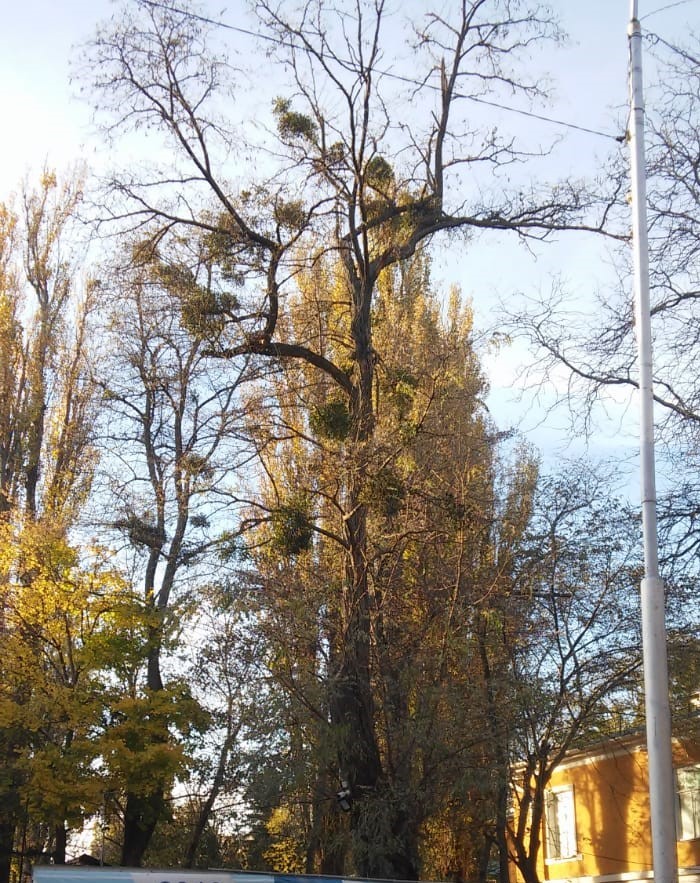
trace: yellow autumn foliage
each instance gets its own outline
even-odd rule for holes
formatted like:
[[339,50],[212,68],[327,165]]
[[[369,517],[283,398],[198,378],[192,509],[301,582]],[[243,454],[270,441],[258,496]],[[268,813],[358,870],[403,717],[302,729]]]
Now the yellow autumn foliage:
[[173,726],[185,733],[198,715],[197,707],[180,685],[155,695],[135,689],[134,673],[141,663],[152,611],[138,599],[104,552],[94,549],[81,555],[66,539],[60,526],[41,521],[18,526],[7,521],[0,523],[0,590],[3,602],[2,626],[3,638],[2,682],[0,686],[0,740],[13,738],[14,752],[12,771],[5,765],[5,775],[11,773],[33,818],[56,824],[78,825],[101,805],[104,793],[125,788],[145,792],[153,781],[171,780],[184,766],[184,747],[170,736]]

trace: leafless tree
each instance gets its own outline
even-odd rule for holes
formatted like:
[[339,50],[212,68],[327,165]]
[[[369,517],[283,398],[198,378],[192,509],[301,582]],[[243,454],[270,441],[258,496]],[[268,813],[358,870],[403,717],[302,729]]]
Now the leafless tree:
[[[115,537],[151,617],[145,656],[145,691],[156,694],[164,690],[164,645],[178,606],[192,599],[197,582],[205,578],[199,566],[206,552],[216,551],[226,531],[219,518],[229,487],[227,483],[246,456],[240,429],[239,386],[246,373],[245,360],[234,369],[206,360],[202,339],[181,326],[182,297],[207,297],[209,270],[202,263],[196,244],[166,255],[136,244],[122,269],[112,269],[113,280],[101,286],[106,319],[104,331],[104,363],[96,380],[103,393],[104,417],[99,426],[106,486],[99,498],[103,513],[106,505],[110,518],[101,517],[102,528]],[[138,867],[164,807],[163,798],[171,783],[166,778],[150,793],[127,792],[123,810],[124,820],[123,863]],[[166,743],[171,737],[166,728],[160,736]]]
[[[695,378],[700,330],[697,307],[700,278],[698,271],[698,208],[700,197],[697,156],[700,150],[700,61],[695,40],[682,48],[649,33],[646,40],[650,58],[661,73],[659,83],[647,91],[647,174],[651,310],[654,351],[654,395],[656,406],[659,460],[662,474],[661,527],[665,534],[662,551],[668,565],[686,568],[696,556],[699,541],[700,490],[696,480],[700,416],[700,390]],[[554,291],[513,309],[502,329],[528,340],[534,357],[526,372],[533,384],[547,383],[546,378],[563,367],[570,381],[562,397],[572,416],[576,430],[593,428],[595,408],[611,394],[619,396],[638,387],[637,354],[632,303],[631,248],[627,241],[612,253],[610,280],[585,312],[577,308],[564,285],[556,285]],[[620,226],[629,225],[629,208],[625,198],[629,190],[627,151],[622,151],[609,170],[610,179],[617,182],[618,206],[614,211]]]
[[[634,517],[606,491],[606,481],[587,468],[571,467],[566,476],[543,477],[523,543],[513,557],[513,592],[520,599],[510,606],[502,633],[500,652],[507,656],[510,710],[506,720],[510,757],[510,790],[515,812],[507,816],[507,841],[512,860],[526,881],[536,883],[547,787],[552,773],[570,748],[598,740],[603,733],[615,735],[634,722],[634,711],[639,707],[640,641],[636,594],[640,570],[640,546]],[[616,721],[615,707],[625,710],[627,716]]]

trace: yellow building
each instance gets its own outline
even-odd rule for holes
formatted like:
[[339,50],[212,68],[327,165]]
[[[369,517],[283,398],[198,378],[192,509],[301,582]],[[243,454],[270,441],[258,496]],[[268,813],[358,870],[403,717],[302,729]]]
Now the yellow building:
[[[571,752],[554,771],[546,793],[544,826],[538,871],[541,880],[570,881],[574,883],[613,883],[653,878],[650,833],[647,754],[644,740],[638,736],[608,741],[588,750]],[[700,883],[700,745],[697,740],[676,740],[673,747],[677,791],[676,796],[679,883]]]

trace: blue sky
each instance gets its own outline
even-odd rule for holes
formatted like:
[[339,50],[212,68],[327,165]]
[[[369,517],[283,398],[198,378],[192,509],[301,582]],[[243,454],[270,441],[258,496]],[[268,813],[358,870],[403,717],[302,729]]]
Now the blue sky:
[[[14,124],[6,127],[0,176],[0,195],[13,188],[27,170],[41,165],[46,160],[60,167],[78,154],[89,160],[97,153],[97,146],[89,136],[90,115],[88,106],[77,98],[78,85],[69,83],[70,59],[76,57],[75,47],[90,37],[98,21],[110,15],[118,7],[109,0],[22,0],[6,4],[0,36],[0,91],[4,118]],[[626,30],[629,13],[629,0],[554,0],[554,5],[571,40],[567,48],[555,50],[542,62],[555,78],[557,99],[545,112],[595,128],[610,130],[626,98]],[[684,31],[685,22],[700,24],[700,0],[673,3],[666,0],[640,0],[640,14],[648,26],[671,38]],[[236,22],[246,0],[235,0],[225,5],[216,4],[216,11],[225,8],[224,20]],[[597,150],[596,138],[580,142],[572,153],[578,163]],[[411,0],[419,11],[428,6],[425,0]],[[544,136],[556,129],[542,124]]]
[[[109,16],[119,7],[108,0],[28,0],[7,4],[0,33],[0,91],[5,126],[0,167],[0,200],[17,187],[22,177],[36,172],[46,163],[61,170],[80,158],[96,168],[109,162],[109,153],[91,130],[89,104],[78,97],[79,84],[70,82],[71,62],[77,58],[77,47],[90,37],[99,21]],[[628,0],[553,0],[569,39],[568,44],[534,60],[554,81],[554,98],[541,112],[556,118],[617,135],[624,126],[627,96],[627,28],[630,6]],[[437,252],[435,271],[440,285],[458,284],[474,302],[478,322],[486,325],[492,302],[512,291],[547,290],[554,275],[562,277],[582,303],[591,298],[591,291],[606,284],[608,268],[604,244],[581,239],[569,239],[539,252],[536,261],[523,249],[502,240],[482,241],[465,256],[458,245]],[[555,435],[566,440],[565,415],[549,416],[543,425],[541,409],[531,403],[513,404],[514,371],[523,354],[515,348],[487,361],[493,388],[491,404],[499,422],[515,418],[537,445],[552,446]],[[512,116],[507,120],[536,143],[546,144],[556,135],[566,136],[548,172],[554,177],[590,173],[613,146],[609,139],[572,131],[563,127]],[[673,41],[700,25],[700,0],[639,0],[643,26]],[[223,19],[236,24],[248,5],[244,0],[233,0],[226,6],[216,4],[215,14],[224,8]],[[597,441],[602,447],[635,444],[621,436],[613,420],[606,442],[604,432]],[[402,9],[426,10],[428,0],[405,0]],[[654,65],[649,58],[644,65],[648,89],[654,85]]]

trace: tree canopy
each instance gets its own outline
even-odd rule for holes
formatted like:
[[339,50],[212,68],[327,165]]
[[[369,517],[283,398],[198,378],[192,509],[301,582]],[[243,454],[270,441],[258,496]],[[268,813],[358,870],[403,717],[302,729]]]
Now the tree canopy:
[[[112,140],[144,133],[159,144],[155,163],[137,160],[112,174],[89,205],[84,174],[62,179],[49,170],[13,204],[0,205],[0,634],[0,883],[34,860],[65,862],[72,832],[97,825],[94,848],[108,863],[207,865],[399,879],[507,880],[513,863],[528,883],[537,883],[538,828],[552,771],[568,750],[639,722],[639,650],[636,592],[640,566],[638,524],[605,468],[584,461],[554,467],[513,430],[499,427],[487,407],[489,385],[470,301],[435,282],[432,261],[436,242],[477,252],[487,235],[509,236],[528,246],[561,234],[625,239],[610,227],[624,178],[612,177],[611,198],[593,183],[528,176],[530,148],[471,113],[471,99],[538,101],[545,92],[527,64],[534,52],[563,36],[549,7],[536,2],[461,0],[442,10],[425,8],[400,34],[394,9],[385,0],[257,2],[254,37],[266,48],[252,81],[261,98],[253,122],[245,114],[245,60],[219,50],[222,24],[191,5],[137,0],[115,13],[84,50],[83,76]],[[692,328],[691,158],[695,100],[676,101],[655,130],[653,196],[657,315]],[[677,539],[671,596],[674,696],[681,710],[698,678],[691,615],[681,602],[695,587],[693,502],[684,511],[675,497],[667,513]],[[584,381],[634,383],[626,369],[629,314],[613,304],[609,330],[572,369]],[[678,451],[693,450],[693,388],[677,336],[669,341],[662,384]],[[547,318],[519,317],[517,331],[534,334],[555,362],[564,355],[550,334]],[[675,49],[672,57],[695,70],[692,52]]]

